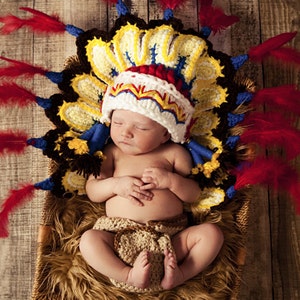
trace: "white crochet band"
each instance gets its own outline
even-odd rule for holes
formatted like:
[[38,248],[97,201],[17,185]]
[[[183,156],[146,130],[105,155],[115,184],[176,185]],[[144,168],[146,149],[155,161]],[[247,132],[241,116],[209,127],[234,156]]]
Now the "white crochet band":
[[171,139],[177,143],[184,143],[186,140],[186,132],[189,127],[194,110],[192,103],[178,91],[174,85],[166,81],[151,75],[129,71],[124,71],[115,78],[114,85],[108,88],[104,96],[102,106],[102,113],[101,122],[110,122],[110,118],[113,110],[119,109],[123,109],[142,114],[150,118],[160,124],[168,130],[171,135]]

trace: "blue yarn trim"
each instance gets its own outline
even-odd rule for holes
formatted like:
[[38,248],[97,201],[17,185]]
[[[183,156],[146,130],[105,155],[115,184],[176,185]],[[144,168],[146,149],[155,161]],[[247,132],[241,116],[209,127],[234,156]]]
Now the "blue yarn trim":
[[129,10],[125,4],[122,0],[118,0],[117,5],[116,3],[116,7],[118,15],[119,16],[129,14]]
[[238,114],[228,113],[227,118],[228,123],[229,127],[233,127],[234,126],[240,122],[244,120],[245,115],[244,113],[240,114]]
[[80,139],[88,141],[89,151],[90,154],[92,154],[99,150],[102,150],[109,136],[110,129],[105,124],[99,123],[95,123],[90,129],[83,133],[80,137]]
[[45,75],[48,79],[50,79],[53,83],[58,84],[62,82],[63,80],[63,73],[61,72],[56,72],[48,71],[50,72],[46,72]]
[[243,93],[239,93],[237,96],[236,104],[239,105],[244,104],[242,103],[247,103],[251,101],[253,97],[253,93],[247,92],[241,92]]
[[51,99],[42,98],[40,97],[36,97],[36,101],[39,106],[46,110],[46,109],[50,109],[52,107],[52,103]]
[[163,17],[165,20],[168,20],[174,17],[173,10],[169,8],[168,8],[164,10]]
[[55,185],[52,179],[53,178],[49,178],[41,182],[39,182],[33,185],[37,189],[46,190],[50,191],[53,190]]
[[231,199],[235,196],[236,192],[235,188],[233,187],[235,186],[230,186],[226,191],[226,195],[227,195],[229,199]]
[[29,145],[41,150],[45,151],[47,146],[47,141],[42,138],[31,138],[27,140],[27,145]]
[[207,38],[209,37],[211,33],[211,29],[209,27],[205,26],[203,27],[202,27],[200,32],[201,32],[204,37]]
[[240,138],[239,136],[232,136],[228,137],[228,138],[226,142],[226,146],[227,145],[232,149],[235,147]]
[[83,32],[84,34],[84,31],[82,29],[78,28],[73,25],[69,24],[67,24],[65,28],[68,33],[76,37],[80,36]]
[[248,54],[242,54],[244,55],[240,55],[235,57],[231,57],[231,61],[233,66],[234,66],[235,70],[238,70],[249,58]]

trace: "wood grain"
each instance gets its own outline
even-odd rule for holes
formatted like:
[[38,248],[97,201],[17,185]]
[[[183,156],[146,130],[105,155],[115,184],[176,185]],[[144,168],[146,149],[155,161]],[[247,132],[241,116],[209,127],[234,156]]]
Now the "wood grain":
[[[251,205],[247,242],[247,253],[240,292],[238,298],[242,300],[279,299],[293,300],[300,299],[300,240],[300,217],[295,215],[289,200],[284,194],[278,194],[261,188],[255,190]],[[228,1],[214,0],[216,4],[223,7],[227,13],[238,15],[241,21],[225,32],[211,37],[216,49],[234,55],[245,53],[251,46],[256,45],[270,37],[283,32],[299,30],[300,24],[300,0],[234,0]],[[0,300],[19,300],[30,299],[35,264],[37,231],[42,209],[44,194],[39,191],[31,203],[11,217],[10,238],[0,241]],[[62,69],[65,58],[75,53],[74,38],[66,34],[48,37],[35,35],[22,28],[21,30],[9,36],[0,36],[1,55],[16,59],[22,59],[58,72]],[[10,13],[25,16],[24,12],[17,10],[21,6],[28,6],[49,13],[57,13],[63,21],[84,29],[95,27],[105,30],[112,27],[116,14],[114,5],[108,5],[98,0],[72,0],[68,1],[48,0],[22,1],[21,0],[0,1],[0,15]],[[2,186],[0,190],[0,199],[5,198],[9,189],[16,187],[18,183],[30,180],[35,182],[48,178],[47,161],[38,150],[29,149],[22,157],[0,157],[0,174]],[[23,128],[33,136],[42,136],[51,126],[43,114],[43,110],[33,106],[20,111],[19,109],[0,109],[0,128]],[[300,73],[289,68],[265,63],[261,66],[247,63],[240,72],[241,76],[247,75],[256,80],[258,87],[270,86],[291,83],[300,85]],[[154,0],[135,0],[130,3],[131,11],[147,20],[161,18],[163,12]],[[175,16],[182,19],[186,28],[200,28],[197,14],[198,4],[196,0],[187,0],[184,9],[175,12]],[[47,97],[57,89],[45,79],[36,76],[33,81],[26,81],[26,87],[32,89],[41,97]],[[300,49],[300,34],[298,34],[291,45]],[[299,159],[293,163],[300,169]]]

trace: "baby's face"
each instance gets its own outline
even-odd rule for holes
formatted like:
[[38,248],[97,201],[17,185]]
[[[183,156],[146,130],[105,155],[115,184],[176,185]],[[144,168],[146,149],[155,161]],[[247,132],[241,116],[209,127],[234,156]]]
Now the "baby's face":
[[162,126],[156,122],[145,116],[138,113],[133,112],[126,110],[115,110],[112,115],[111,122],[111,137],[117,147],[118,147],[126,154],[132,155],[136,155],[150,152],[168,140],[170,136],[167,130]]

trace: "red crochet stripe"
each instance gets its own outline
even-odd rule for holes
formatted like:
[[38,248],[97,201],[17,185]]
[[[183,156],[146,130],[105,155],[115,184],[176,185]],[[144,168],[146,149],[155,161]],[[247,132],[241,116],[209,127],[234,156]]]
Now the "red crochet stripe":
[[134,66],[126,70],[130,71],[154,76],[162,80],[164,80],[171,84],[173,84],[177,90],[179,92],[185,97],[188,99],[190,98],[190,93],[188,89],[184,88],[184,81],[176,75],[176,73],[173,69],[169,69],[165,67],[161,64],[155,65],[157,64],[153,64],[151,65]]

